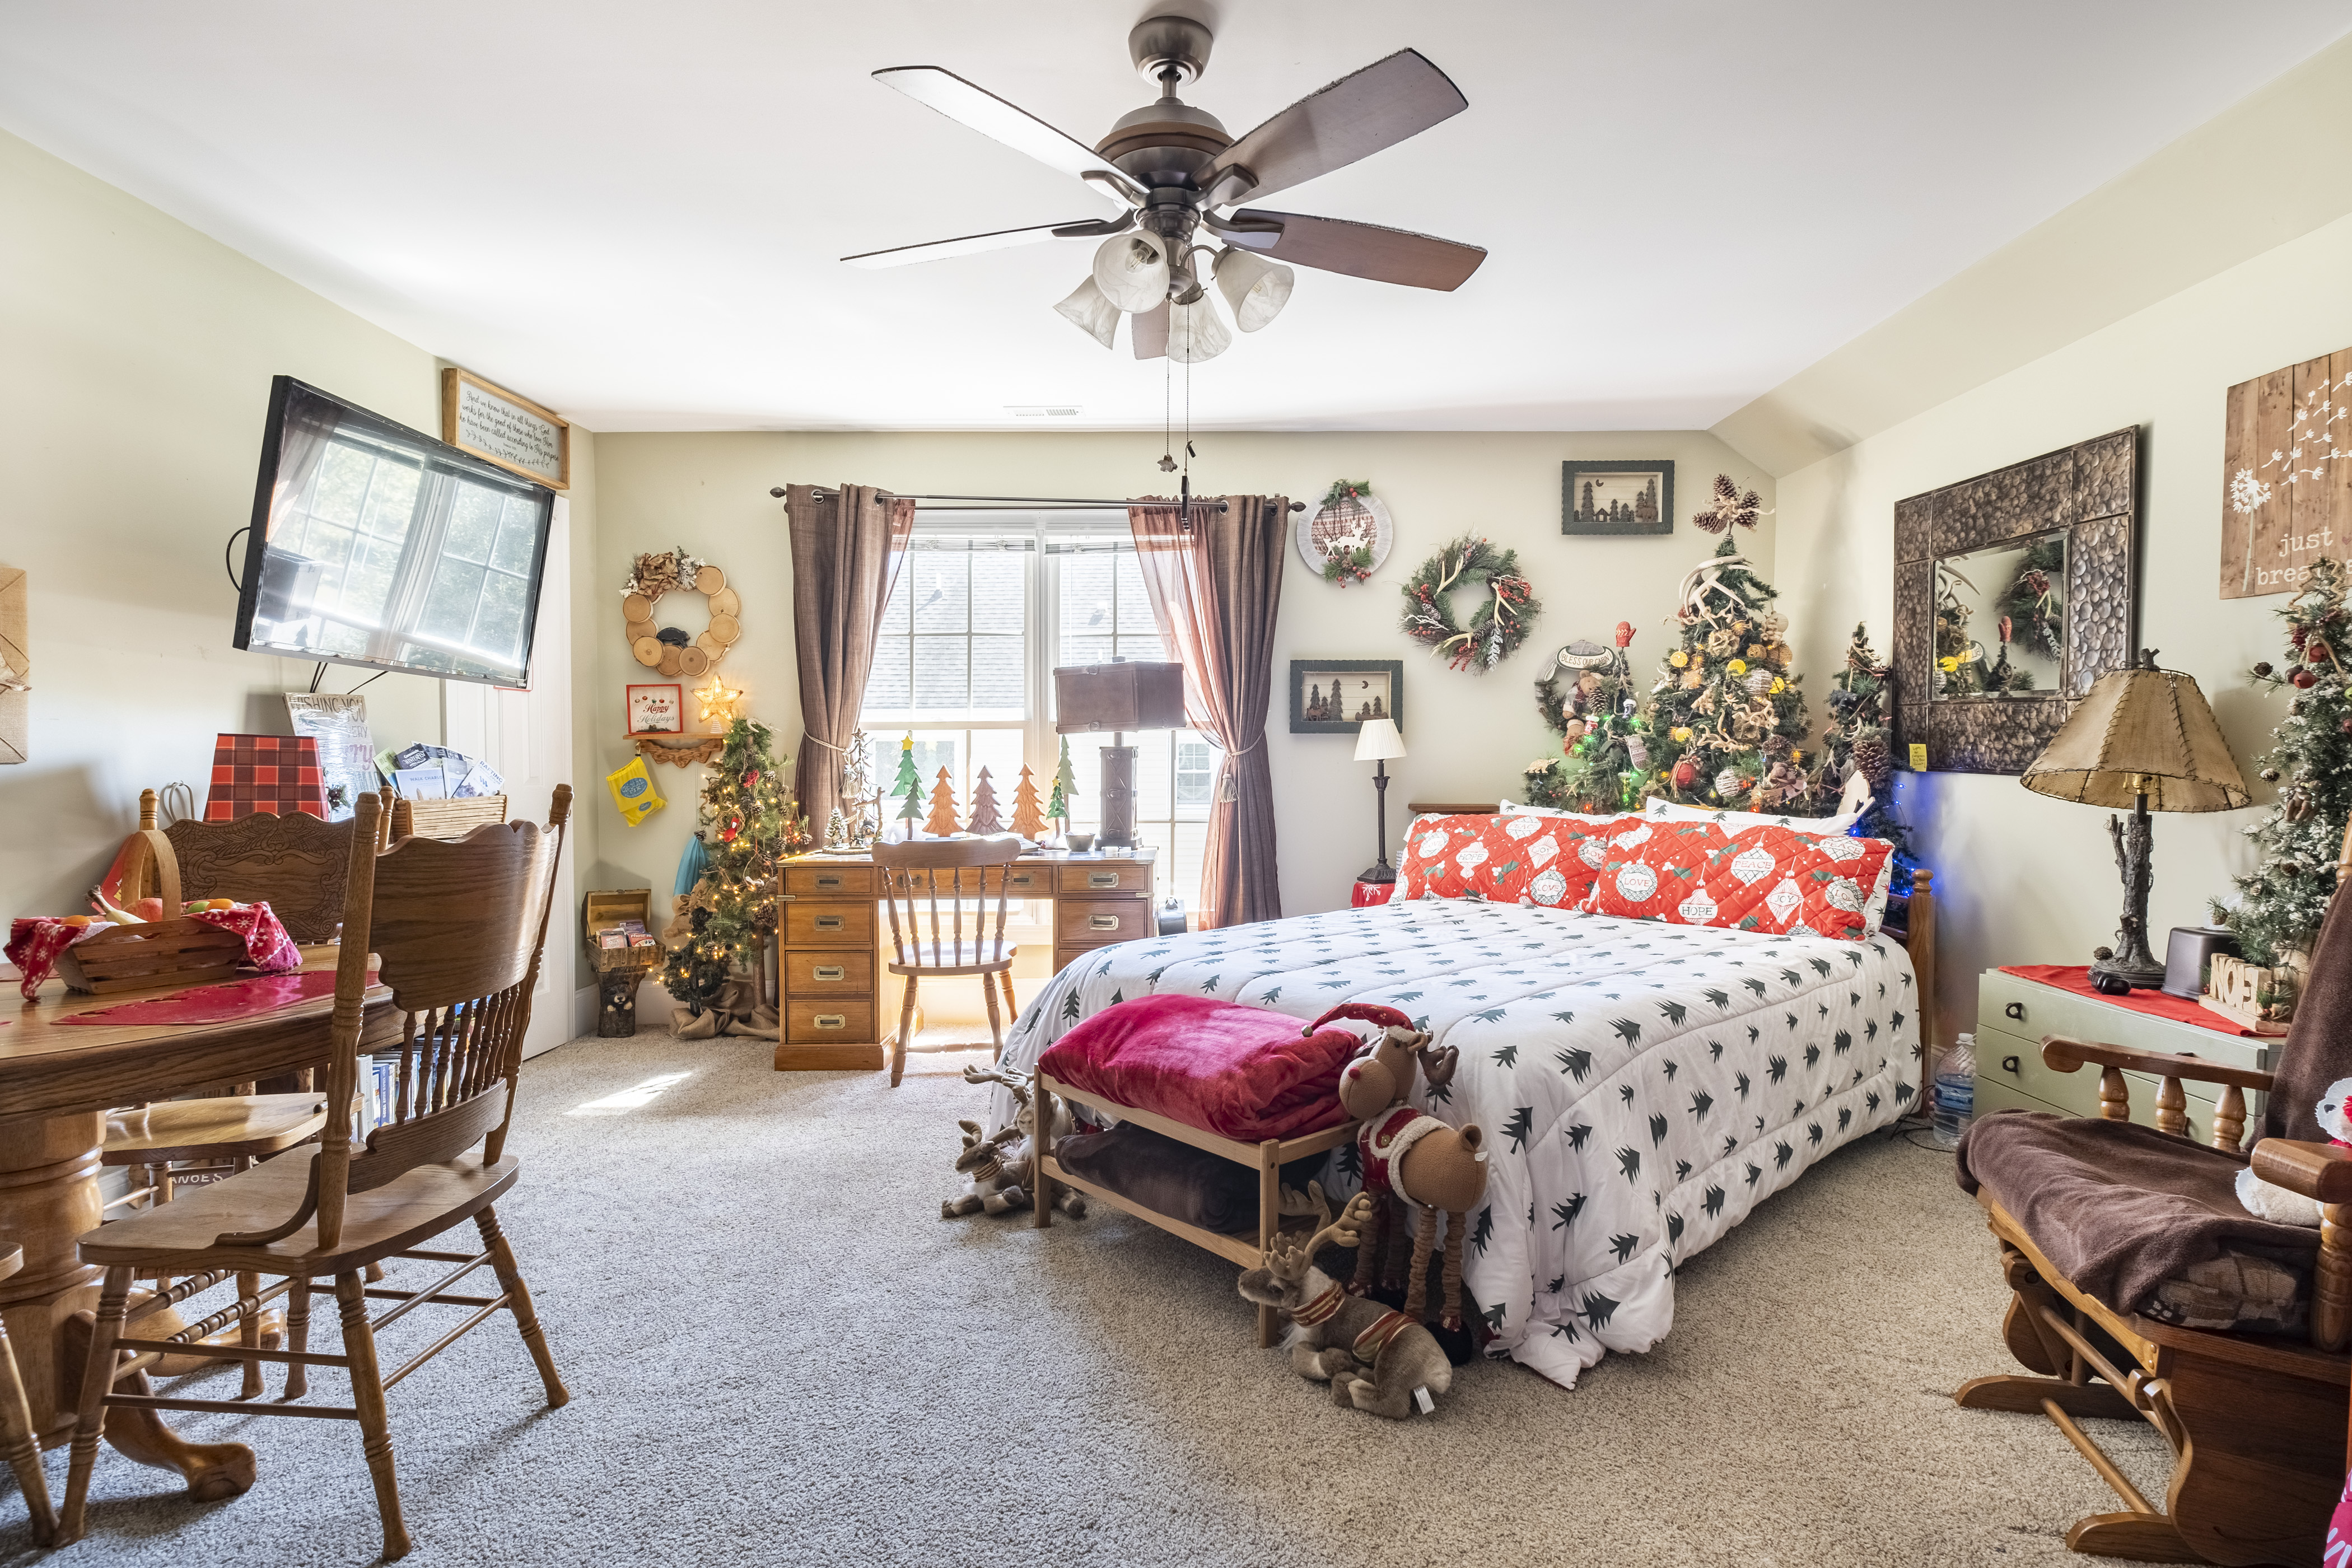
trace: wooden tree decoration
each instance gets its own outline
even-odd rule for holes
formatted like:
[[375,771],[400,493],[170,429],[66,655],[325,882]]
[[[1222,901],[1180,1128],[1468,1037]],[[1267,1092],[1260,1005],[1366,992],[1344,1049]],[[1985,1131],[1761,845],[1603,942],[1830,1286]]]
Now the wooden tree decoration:
[[1024,763],[1016,788],[1011,831],[1025,839],[1035,839],[1045,832],[1045,821],[1038,795],[1030,769]]
[[901,809],[897,813],[897,819],[912,823],[921,820],[921,784],[912,756],[912,739],[909,733],[903,741],[898,772],[892,786],[892,793],[903,797]]
[[1066,831],[1070,818],[1068,801],[1077,795],[1067,740],[1066,736],[1061,739],[1059,759],[1045,809],[1045,815]]
[[972,834],[983,836],[1000,834],[1004,830],[998,810],[988,769],[983,765],[978,772],[971,814],[965,827]]
[[957,805],[949,770],[943,766],[938,772],[931,798],[929,816],[924,830],[937,837],[952,837],[959,831]]

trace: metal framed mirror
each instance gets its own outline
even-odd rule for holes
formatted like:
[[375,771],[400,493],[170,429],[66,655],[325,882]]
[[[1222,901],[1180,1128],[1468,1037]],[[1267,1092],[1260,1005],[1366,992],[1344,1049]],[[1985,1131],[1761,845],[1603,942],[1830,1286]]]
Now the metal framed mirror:
[[1896,502],[1895,576],[1897,766],[1914,767],[1913,746],[1923,746],[1928,770],[2020,774],[2061,727],[2099,675],[2129,663],[2137,625],[2137,428],[2134,426]]

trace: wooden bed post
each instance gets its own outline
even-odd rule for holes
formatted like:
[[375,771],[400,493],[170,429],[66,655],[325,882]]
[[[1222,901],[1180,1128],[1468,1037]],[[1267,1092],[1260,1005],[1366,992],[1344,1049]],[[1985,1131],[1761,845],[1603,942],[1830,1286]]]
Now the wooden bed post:
[[[1279,1235],[1279,1175],[1281,1142],[1269,1139],[1259,1143],[1259,1251],[1262,1258],[1270,1251]],[[1257,1342],[1260,1349],[1272,1347],[1276,1339],[1276,1313],[1273,1307],[1261,1304],[1257,1309]]]
[[1919,1115],[1933,1119],[1933,1078],[1939,1046],[1936,952],[1936,910],[1931,889],[1932,870],[1923,866],[1916,868],[1907,920],[1906,946],[1913,963],[1921,1047]]

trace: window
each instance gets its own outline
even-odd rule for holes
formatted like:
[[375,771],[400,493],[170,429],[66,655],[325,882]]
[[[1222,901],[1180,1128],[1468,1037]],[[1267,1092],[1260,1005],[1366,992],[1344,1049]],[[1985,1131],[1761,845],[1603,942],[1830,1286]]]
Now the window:
[[[875,746],[874,767],[886,820],[897,818],[906,796],[896,789],[901,742],[911,734],[920,815],[926,815],[942,769],[954,791],[959,822],[969,819],[980,771],[985,767],[1001,821],[1010,822],[1022,766],[1028,764],[1042,804],[1049,795],[1063,738],[1053,731],[1051,671],[1055,666],[1170,658],[1157,633],[1124,512],[962,514],[923,512],[882,621],[861,720]],[[1138,841],[1159,847],[1154,894],[1196,903],[1207,819],[1220,752],[1208,736],[1182,731],[1136,733]],[[1100,819],[1100,738],[1068,736],[1076,795],[1070,803],[1073,829],[1096,831]]]

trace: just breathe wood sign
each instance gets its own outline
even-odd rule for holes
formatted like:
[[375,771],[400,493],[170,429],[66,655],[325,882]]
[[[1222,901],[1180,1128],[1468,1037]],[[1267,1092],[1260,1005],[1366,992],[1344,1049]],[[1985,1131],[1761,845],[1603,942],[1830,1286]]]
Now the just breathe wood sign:
[[569,489],[569,423],[551,411],[460,369],[450,367],[443,372],[442,439],[452,446],[559,491]]
[[2299,587],[2313,561],[2323,555],[2343,558],[2352,540],[2352,347],[2236,384],[2227,393],[2220,595],[2228,598],[2291,593]]

